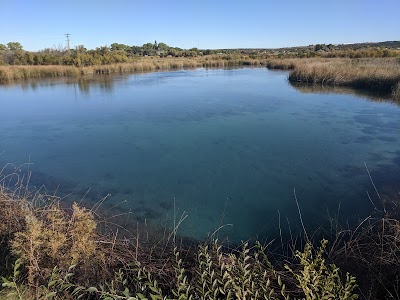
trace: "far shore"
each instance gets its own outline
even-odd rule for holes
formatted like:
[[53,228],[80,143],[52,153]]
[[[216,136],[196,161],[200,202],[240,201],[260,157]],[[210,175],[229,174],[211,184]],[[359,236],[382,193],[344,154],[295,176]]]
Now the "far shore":
[[18,65],[0,66],[0,85],[17,80],[24,80],[32,78],[71,77],[77,77],[90,74],[114,74],[148,72],[162,70],[169,70],[201,68],[223,68],[235,66],[265,66],[270,69],[291,70],[288,78],[290,82],[311,85],[347,87],[382,93],[389,94],[396,100],[400,100],[400,58],[394,58],[297,58],[273,59],[269,58],[261,59],[248,56],[234,57],[220,57],[213,55],[188,58],[159,58],[151,57],[139,58],[132,62],[82,67],[59,65],[32,66]]
[[8,82],[14,80],[34,78],[56,77],[67,76],[78,76],[90,74],[98,74],[133,73],[149,71],[182,69],[187,68],[199,68],[206,67],[221,68],[235,66],[259,66],[267,64],[267,60],[254,59],[247,57],[225,59],[217,56],[202,56],[204,57],[184,58],[156,58],[152,57],[146,58],[139,58],[131,62],[89,66],[80,67],[61,65],[45,65],[38,66],[18,65],[0,66],[0,83]]

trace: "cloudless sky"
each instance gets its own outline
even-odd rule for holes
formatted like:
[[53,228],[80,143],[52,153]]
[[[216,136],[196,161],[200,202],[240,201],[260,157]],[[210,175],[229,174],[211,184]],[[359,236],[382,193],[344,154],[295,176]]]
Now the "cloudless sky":
[[0,43],[5,44],[11,41],[19,41],[25,49],[33,51],[53,47],[66,46],[65,33],[71,33],[71,47],[82,45],[91,49],[116,42],[131,45],[141,45],[148,42],[163,42],[169,45],[184,48],[197,47],[203,49],[234,48],[271,48],[306,45],[321,43],[327,44],[400,40],[400,0],[302,0],[290,1],[246,0],[195,0],[161,0],[95,0],[0,0]]

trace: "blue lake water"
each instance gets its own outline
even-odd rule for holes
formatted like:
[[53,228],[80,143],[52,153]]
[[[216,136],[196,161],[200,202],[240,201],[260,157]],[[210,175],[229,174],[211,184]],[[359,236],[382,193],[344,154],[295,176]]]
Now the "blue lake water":
[[245,68],[228,70],[209,70],[203,69],[142,74],[39,81],[0,87],[0,162],[18,165],[29,162],[32,175],[31,184],[38,187],[44,184],[51,192],[57,187],[61,195],[70,194],[89,207],[108,194],[112,194],[103,205],[117,214],[131,212],[130,219],[151,224],[164,224],[186,212],[188,216],[180,227],[181,234],[196,238],[203,238],[222,225],[226,225],[219,233],[234,240],[276,235],[280,217],[283,232],[300,229],[299,215],[294,195],[295,190],[306,228],[312,230],[338,214],[341,220],[354,220],[372,212],[373,206],[367,195],[367,190],[378,209],[380,204],[365,167],[365,162],[383,200],[396,199],[400,186],[400,107],[389,102],[378,102],[352,95],[329,93],[303,93],[287,83],[287,72]]

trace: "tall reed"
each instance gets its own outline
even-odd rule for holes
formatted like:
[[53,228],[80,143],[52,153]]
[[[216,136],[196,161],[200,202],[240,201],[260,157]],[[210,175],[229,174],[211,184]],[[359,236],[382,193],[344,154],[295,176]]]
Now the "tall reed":
[[392,58],[349,59],[349,58],[306,58],[302,59],[293,59],[275,60],[269,61],[267,65],[269,68],[288,69],[292,70],[289,76],[289,81],[296,83],[300,83],[319,85],[327,85],[349,87],[369,90],[371,91],[392,94],[395,98],[399,99],[400,72],[400,64],[398,59]]
[[66,76],[77,76],[89,74],[105,74],[122,73],[145,72],[159,70],[165,70],[191,68],[225,67],[236,66],[259,66],[265,64],[267,61],[254,59],[247,57],[233,57],[229,58],[213,56],[186,58],[141,58],[129,63],[110,64],[93,66],[81,67],[59,65],[43,66],[0,66],[0,83],[8,82],[14,80],[33,78],[55,77]]

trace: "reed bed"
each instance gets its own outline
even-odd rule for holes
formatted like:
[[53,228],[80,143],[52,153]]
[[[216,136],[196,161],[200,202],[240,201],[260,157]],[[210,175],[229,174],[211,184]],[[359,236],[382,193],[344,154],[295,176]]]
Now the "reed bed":
[[326,58],[305,58],[303,59],[294,59],[272,60],[267,63],[267,67],[278,69],[292,70],[289,76],[289,81],[295,83],[302,83],[316,85],[326,85],[348,87],[368,90],[381,93],[392,94],[393,97],[399,99],[400,73],[400,60],[396,58],[351,59],[349,58],[334,58],[330,59]]
[[130,63],[118,64],[101,66],[85,67],[80,69],[82,75],[95,73],[96,74],[128,73],[143,72],[149,71],[164,70],[183,69],[206,68],[240,66],[259,66],[263,63],[258,60],[222,60],[190,59],[145,59]]
[[277,59],[258,59],[247,56],[229,55],[209,55],[205,56],[186,58],[163,58],[147,57],[134,60],[134,62],[82,67],[58,65],[44,66],[0,66],[0,83],[5,83],[16,80],[34,78],[57,77],[67,76],[74,77],[90,74],[106,74],[125,73],[148,72],[160,70],[168,70],[202,68],[224,68],[236,66],[265,66],[270,69],[292,70],[289,76],[289,82],[326,86],[337,86],[369,90],[381,93],[390,94],[396,99],[400,99],[400,58],[364,58],[360,59],[342,58],[299,58]]
[[78,76],[81,74],[81,70],[79,68],[71,66],[0,66],[0,83],[15,80],[34,78],[56,77],[65,76]]
[[330,258],[344,271],[350,271],[357,276],[362,298],[367,299],[400,299],[400,221],[398,213],[395,217],[388,215],[381,217],[371,215],[364,219],[356,229],[350,230],[343,230],[336,232]]
[[187,69],[200,68],[210,68],[218,67],[220,68],[234,66],[259,66],[265,64],[266,61],[256,59],[252,59],[248,57],[233,57],[205,56],[206,57],[184,58],[141,58],[129,63],[123,63],[83,67],[67,66],[61,65],[39,66],[0,66],[0,84],[14,80],[34,78],[56,77],[67,76],[78,76],[90,74],[104,74],[125,73],[146,72],[160,70]]

